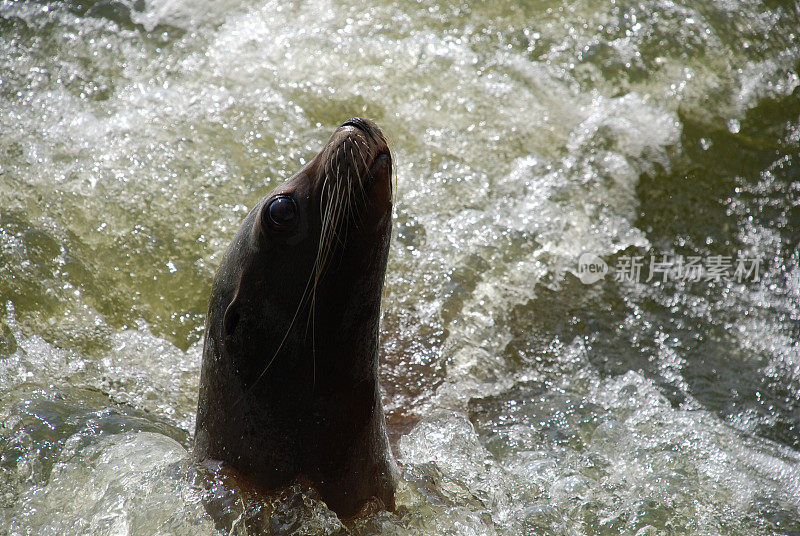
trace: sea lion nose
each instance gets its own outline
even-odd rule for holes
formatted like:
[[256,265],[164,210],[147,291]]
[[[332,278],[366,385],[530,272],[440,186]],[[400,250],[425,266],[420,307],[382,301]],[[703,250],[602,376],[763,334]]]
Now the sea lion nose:
[[342,124],[340,128],[351,126],[359,129],[363,131],[368,134],[373,134],[373,126],[372,122],[366,119],[358,117],[354,117],[349,119]]

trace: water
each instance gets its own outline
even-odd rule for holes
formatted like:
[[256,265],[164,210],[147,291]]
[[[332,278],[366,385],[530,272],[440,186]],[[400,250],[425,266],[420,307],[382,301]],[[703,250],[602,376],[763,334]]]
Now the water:
[[[355,3],[139,1],[4,1],[0,10],[0,534],[213,534],[217,530],[206,509],[211,494],[240,534],[257,518],[279,533],[518,535],[800,534],[800,7],[788,1],[587,1]],[[379,122],[394,149],[398,193],[382,324],[382,379],[393,447],[403,467],[398,514],[378,513],[344,526],[308,489],[293,487],[265,504],[232,491],[192,464],[186,450],[191,444],[204,316],[213,271],[239,222],[256,200],[310,160],[338,123],[356,114]],[[633,256],[668,255],[762,259],[759,277],[690,281],[685,278],[618,280],[614,272],[589,285],[579,280],[578,257],[589,252],[614,269]]]

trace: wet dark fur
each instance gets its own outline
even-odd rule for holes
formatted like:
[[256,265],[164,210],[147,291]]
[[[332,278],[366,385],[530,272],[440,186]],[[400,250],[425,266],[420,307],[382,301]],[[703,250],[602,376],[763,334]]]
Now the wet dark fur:
[[[384,137],[373,122],[355,118],[342,125],[312,162],[266,197],[249,213],[226,253],[213,284],[206,329],[194,449],[198,460],[222,460],[254,483],[268,489],[286,486],[299,477],[310,479],[330,508],[343,516],[350,516],[374,496],[388,509],[394,508],[395,465],[388,443],[378,381],[378,331],[380,303],[391,232],[391,159]],[[299,209],[299,222],[291,232],[275,232],[263,223],[262,213],[277,194],[293,195]]]

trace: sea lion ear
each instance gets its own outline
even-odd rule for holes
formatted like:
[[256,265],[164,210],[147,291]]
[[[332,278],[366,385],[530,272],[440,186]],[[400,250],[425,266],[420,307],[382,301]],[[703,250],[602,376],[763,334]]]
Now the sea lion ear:
[[241,271],[236,279],[236,283],[231,300],[225,310],[222,321],[222,333],[226,345],[229,345],[239,323],[241,316],[241,291],[246,273],[249,269],[251,263],[246,261],[242,263]]
[[239,322],[239,307],[236,298],[233,299],[226,309],[223,318],[223,331],[226,342],[232,337]]
[[230,304],[226,310],[225,308],[225,315],[222,320],[222,328],[225,333],[225,338],[232,336],[234,331],[236,331],[236,327],[239,323],[239,308],[234,299]]
[[236,294],[233,299],[226,309],[222,321],[222,347],[226,356],[229,360],[231,371],[235,373],[241,382],[246,382],[249,373],[251,372],[248,367],[248,354],[245,347],[247,343],[245,335],[246,326],[240,327],[240,323],[246,316],[246,312],[243,316],[243,304]]

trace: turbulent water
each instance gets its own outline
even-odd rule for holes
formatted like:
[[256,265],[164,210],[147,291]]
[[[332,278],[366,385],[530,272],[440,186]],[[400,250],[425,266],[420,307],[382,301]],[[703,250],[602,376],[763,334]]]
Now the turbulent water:
[[[226,515],[234,533],[247,533],[256,519],[276,534],[519,535],[800,535],[800,6],[783,0],[670,0],[431,2],[197,2],[187,0],[17,1],[0,2],[0,534],[215,534]],[[215,267],[249,207],[315,155],[337,124],[354,115],[371,117],[383,128],[394,151],[397,186],[394,230],[382,319],[382,380],[391,439],[402,470],[397,513],[375,513],[344,525],[310,490],[297,486],[266,502],[242,496],[193,464],[190,457],[205,309]],[[729,269],[714,276],[714,262]],[[586,272],[585,257],[600,273]],[[624,270],[641,263],[641,274]]]

